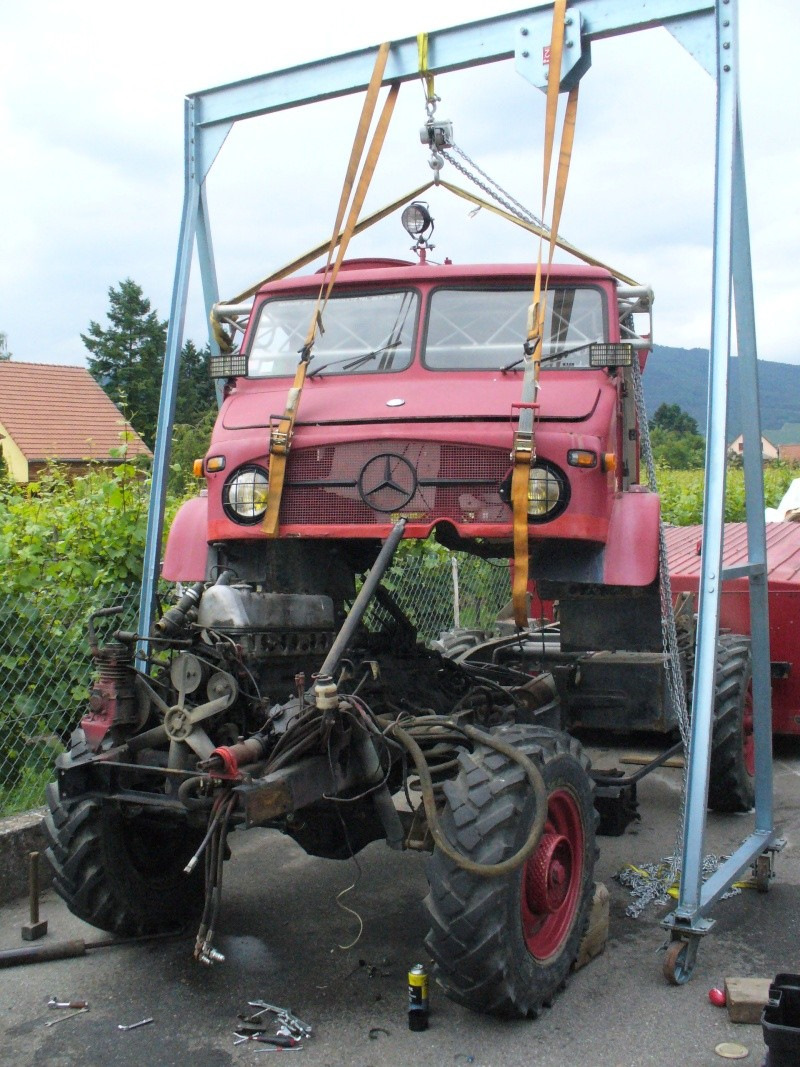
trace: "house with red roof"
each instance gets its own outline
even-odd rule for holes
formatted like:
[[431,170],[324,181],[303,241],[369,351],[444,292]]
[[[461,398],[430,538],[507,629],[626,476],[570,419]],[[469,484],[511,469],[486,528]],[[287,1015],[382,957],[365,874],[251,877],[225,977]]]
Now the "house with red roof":
[[[150,451],[114,404],[84,367],[30,363],[6,360],[0,362],[0,447],[11,477],[18,482],[32,481],[49,461],[55,461],[68,467],[73,474],[85,473],[94,464],[110,465],[121,462],[125,457],[150,456]],[[121,456],[118,450],[127,443],[127,453]]]

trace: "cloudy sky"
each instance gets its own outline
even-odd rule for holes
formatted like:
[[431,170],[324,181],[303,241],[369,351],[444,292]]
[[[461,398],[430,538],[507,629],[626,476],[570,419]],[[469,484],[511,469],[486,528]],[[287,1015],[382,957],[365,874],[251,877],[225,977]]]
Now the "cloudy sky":
[[[4,230],[0,263],[0,327],[16,360],[81,364],[86,356],[80,337],[94,318],[104,324],[108,289],[128,276],[137,282],[163,318],[168,313],[182,199],[182,102],[184,94],[350,50],[523,7],[500,0],[405,0],[401,3],[303,0],[280,4],[242,0],[229,8],[202,0],[140,0],[132,5],[101,0],[1,2],[0,136],[5,150],[0,180]],[[664,345],[709,346],[714,110],[714,83],[664,30],[656,30],[594,45],[592,69],[583,80],[573,164],[560,232],[573,243],[655,289],[655,339]],[[229,297],[329,236],[361,101],[349,98],[236,125],[208,179],[209,204],[221,295]],[[800,7],[795,0],[740,0],[742,99],[760,356],[800,363],[794,311],[800,306],[800,213],[796,207],[800,166],[800,93],[796,68],[776,44],[800,37]],[[541,195],[541,150],[544,97],[504,63],[438,78],[439,115],[453,119],[456,143],[513,196],[538,213]],[[460,262],[535,259],[534,239],[439,190],[428,197],[436,220],[436,255]],[[426,116],[420,86],[405,84],[366,207],[376,208],[427,180],[431,173],[417,133]],[[408,239],[394,219],[353,242],[352,254],[408,255]],[[199,280],[194,272],[186,334],[198,342],[205,340]],[[448,166],[443,176],[468,184]]]

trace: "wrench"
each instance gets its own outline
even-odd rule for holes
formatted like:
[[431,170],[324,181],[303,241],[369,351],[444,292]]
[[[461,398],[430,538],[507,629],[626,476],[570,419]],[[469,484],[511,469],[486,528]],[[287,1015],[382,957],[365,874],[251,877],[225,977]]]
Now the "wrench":
[[88,1006],[50,1020],[45,1023],[46,1028],[72,1018],[77,1015],[85,1013],[89,1010]]
[[246,1035],[236,1034],[233,1044],[237,1045],[248,1042],[259,1042],[265,1044],[276,1046],[277,1048],[290,1049],[297,1047],[302,1047],[301,1041],[296,1037],[289,1035],[278,1035],[272,1036],[262,1033],[255,1033]]
[[304,1049],[302,1043],[295,1046],[286,1048],[281,1047],[267,1046],[253,1050],[258,1053],[273,1052],[298,1051]]
[[154,1018],[150,1017],[141,1020],[132,1024],[125,1025],[123,1024],[118,1024],[118,1029],[122,1031],[129,1031],[150,1024],[154,1022]]
[[252,1016],[253,1020],[266,1012],[271,1012],[275,1014],[279,1022],[285,1025],[294,1036],[303,1037],[312,1037],[313,1028],[293,1014],[290,1009],[270,1004],[262,1000],[248,1002],[248,1006],[261,1009]]

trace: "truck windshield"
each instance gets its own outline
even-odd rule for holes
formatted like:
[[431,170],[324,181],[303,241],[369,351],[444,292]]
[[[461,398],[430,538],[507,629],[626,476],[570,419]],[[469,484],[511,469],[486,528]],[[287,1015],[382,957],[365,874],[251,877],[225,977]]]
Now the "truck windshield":
[[[522,365],[522,345],[526,338],[528,309],[531,303],[531,289],[497,290],[459,288],[437,290],[432,293],[423,361],[427,367],[438,370],[495,369]],[[542,369],[589,368],[589,344],[606,340],[605,303],[602,292],[595,288],[562,287],[549,290],[547,298],[542,355]]]
[[[410,365],[418,308],[418,295],[412,291],[404,290],[368,294],[333,296],[324,312],[324,332],[318,331],[308,375],[323,374],[376,373],[401,370]],[[300,350],[305,342],[315,305],[315,298],[280,298],[268,301],[261,307],[248,354],[248,377],[268,377],[293,375],[298,364]]]

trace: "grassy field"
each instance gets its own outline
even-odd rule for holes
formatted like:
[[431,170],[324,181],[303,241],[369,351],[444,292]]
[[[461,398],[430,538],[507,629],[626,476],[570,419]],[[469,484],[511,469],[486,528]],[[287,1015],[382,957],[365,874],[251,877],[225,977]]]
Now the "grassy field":
[[[659,469],[657,473],[657,482],[662,504],[662,516],[665,522],[676,525],[689,525],[702,523],[704,473],[700,470],[679,470]],[[776,507],[792,481],[800,476],[800,465],[769,464],[764,470],[765,490],[765,506]],[[741,468],[734,467],[728,471],[727,482],[725,520],[731,522],[745,520],[744,474]]]

